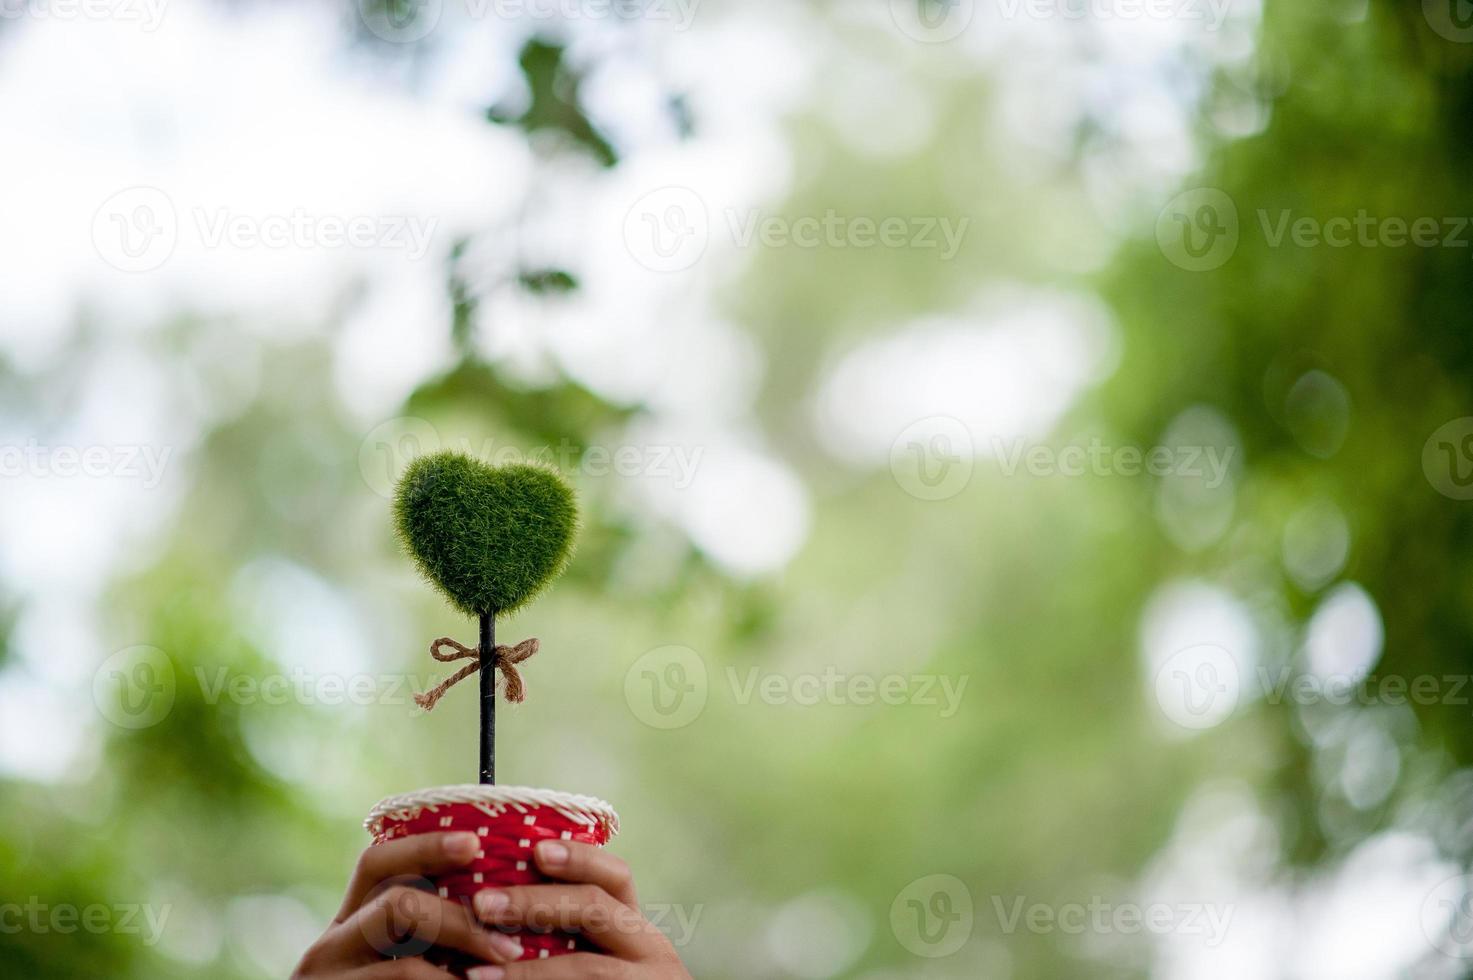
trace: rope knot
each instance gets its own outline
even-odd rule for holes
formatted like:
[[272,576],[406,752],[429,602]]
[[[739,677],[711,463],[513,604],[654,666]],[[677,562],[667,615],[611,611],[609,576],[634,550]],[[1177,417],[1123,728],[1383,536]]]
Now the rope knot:
[[[430,655],[438,662],[452,662],[464,659],[473,660],[430,691],[414,695],[415,702],[427,711],[432,710],[448,690],[467,677],[488,666],[478,647],[468,647],[449,637],[441,637],[430,644]],[[526,660],[538,652],[540,642],[535,638],[529,638],[512,647],[501,645],[494,646],[488,667],[493,670],[500,670],[505,681],[504,696],[508,702],[518,703],[524,701],[525,693],[523,681],[515,665]],[[454,652],[442,653],[440,647],[450,647]]]

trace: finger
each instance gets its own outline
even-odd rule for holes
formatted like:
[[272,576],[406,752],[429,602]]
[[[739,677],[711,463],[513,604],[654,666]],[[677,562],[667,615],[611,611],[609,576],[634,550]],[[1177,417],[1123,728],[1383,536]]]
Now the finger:
[[412,836],[369,847],[361,854],[335,922],[344,922],[359,908],[374,889],[389,879],[401,876],[428,876],[462,868],[471,862],[481,850],[480,840],[473,833],[437,833]]
[[509,963],[523,955],[523,947],[514,937],[482,925],[465,905],[408,886],[392,886],[370,899],[348,921],[333,926],[323,944],[348,959],[369,959],[417,957],[434,948],[453,949],[489,963]]
[[441,967],[435,966],[420,958],[408,958],[399,960],[385,961],[357,969],[341,975],[340,980],[446,980],[447,975]]
[[514,963],[503,967],[480,967],[469,970],[467,974],[468,980],[622,980],[635,976],[632,965],[608,956],[586,953],[576,953]]
[[475,912],[482,920],[495,925],[511,927],[523,926],[539,931],[557,930],[581,933],[602,948],[623,958],[638,959],[657,948],[655,937],[662,936],[638,911],[618,901],[597,885],[534,885],[481,891],[475,898]]
[[535,859],[539,869],[550,877],[569,882],[594,884],[602,888],[620,902],[632,908],[639,907],[631,870],[625,861],[593,845],[579,842],[549,840],[539,843],[535,851]]

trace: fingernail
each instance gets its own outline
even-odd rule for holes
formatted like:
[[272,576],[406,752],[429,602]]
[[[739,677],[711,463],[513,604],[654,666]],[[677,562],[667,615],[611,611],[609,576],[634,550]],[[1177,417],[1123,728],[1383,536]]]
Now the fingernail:
[[477,914],[483,918],[492,917],[506,908],[510,901],[509,896],[500,891],[488,890],[479,893],[475,896],[474,903]]
[[476,835],[469,833],[454,833],[444,838],[443,846],[445,853],[449,858],[463,862],[468,861],[475,857],[480,848]]
[[522,957],[524,950],[520,942],[512,936],[499,932],[493,932],[490,936],[490,944],[499,958],[507,962],[514,962]]
[[544,842],[538,846],[538,855],[545,864],[552,866],[561,866],[569,860],[570,851],[564,844],[557,842]]
[[505,975],[505,970],[498,966],[481,966],[472,968],[467,973],[468,980],[502,980]]

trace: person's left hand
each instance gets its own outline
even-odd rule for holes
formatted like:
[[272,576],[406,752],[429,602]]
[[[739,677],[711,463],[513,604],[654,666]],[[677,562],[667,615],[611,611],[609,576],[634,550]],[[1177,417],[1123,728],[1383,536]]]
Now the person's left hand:
[[631,872],[624,861],[593,846],[576,842],[544,841],[535,850],[536,865],[545,875],[562,883],[482,890],[474,899],[475,914],[488,925],[527,928],[539,931],[556,929],[579,933],[600,949],[598,953],[576,953],[503,965],[479,966],[467,971],[471,980],[692,980],[668,938],[653,925],[639,909]]
[[463,904],[439,897],[433,891],[431,876],[459,870],[470,864],[482,846],[474,833],[422,834],[368,847],[361,855],[341,907],[327,931],[306,951],[291,980],[444,980],[446,973],[423,957],[433,949],[462,953],[484,963],[507,963],[523,955],[521,944],[511,937],[483,927]]

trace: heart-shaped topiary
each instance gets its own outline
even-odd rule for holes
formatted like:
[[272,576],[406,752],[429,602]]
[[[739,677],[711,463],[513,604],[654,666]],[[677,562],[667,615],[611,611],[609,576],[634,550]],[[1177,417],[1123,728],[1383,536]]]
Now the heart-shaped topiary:
[[564,569],[570,556],[578,518],[573,492],[560,475],[542,466],[522,464],[491,466],[459,453],[447,451],[421,457],[409,464],[397,487],[394,516],[401,539],[423,574],[458,608],[471,615],[507,613],[525,604]]

